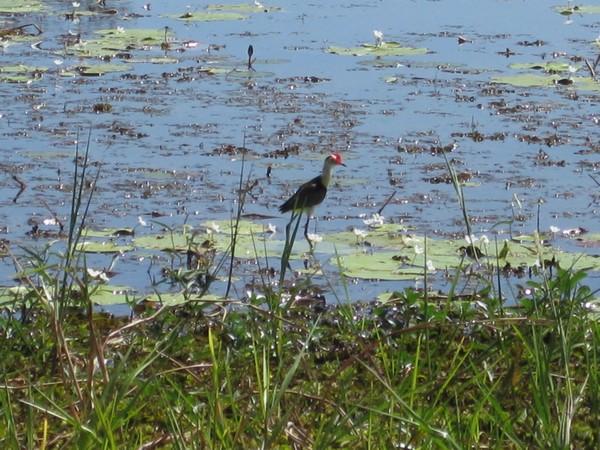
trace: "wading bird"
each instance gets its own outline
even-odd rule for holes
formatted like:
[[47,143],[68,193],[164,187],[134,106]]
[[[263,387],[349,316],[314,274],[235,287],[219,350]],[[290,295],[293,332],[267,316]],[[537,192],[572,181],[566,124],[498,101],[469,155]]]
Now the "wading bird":
[[327,189],[331,179],[332,168],[339,165],[345,166],[339,153],[333,153],[325,159],[322,171],[320,175],[305,183],[297,190],[295,194],[279,207],[279,211],[283,213],[293,211],[292,219],[286,228],[287,233],[289,236],[289,228],[296,214],[306,213],[307,218],[304,230],[304,235],[312,250],[312,244],[308,236],[308,228],[311,217],[315,209],[326,198]]

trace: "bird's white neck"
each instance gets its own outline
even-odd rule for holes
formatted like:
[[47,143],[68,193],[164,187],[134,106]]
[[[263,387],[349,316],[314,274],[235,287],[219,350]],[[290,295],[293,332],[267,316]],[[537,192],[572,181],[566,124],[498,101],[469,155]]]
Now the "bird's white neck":
[[332,157],[327,157],[325,160],[322,171],[321,176],[321,180],[324,186],[328,187],[331,179],[331,175],[333,167],[336,165],[334,161],[330,158]]

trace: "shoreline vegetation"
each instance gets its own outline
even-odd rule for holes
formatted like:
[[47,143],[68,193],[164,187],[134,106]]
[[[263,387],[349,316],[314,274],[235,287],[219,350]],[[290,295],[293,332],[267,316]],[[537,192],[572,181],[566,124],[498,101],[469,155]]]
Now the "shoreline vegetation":
[[[91,276],[86,269],[85,252],[78,251],[93,191],[98,175],[88,173],[88,166],[75,164],[73,196],[64,252],[47,255],[44,250],[27,252],[27,268],[22,268],[23,257],[14,257],[21,281],[30,288],[28,297],[0,314],[1,384],[0,441],[4,448],[152,449],[157,448],[288,448],[297,449],[362,448],[597,448],[600,443],[600,329],[595,295],[585,284],[585,272],[541,264],[538,279],[524,282],[529,295],[508,307],[491,278],[484,287],[467,295],[450,291],[443,297],[429,293],[426,276],[423,290],[408,289],[393,293],[388,301],[363,303],[347,298],[328,303],[323,296],[305,292],[300,283],[284,283],[299,221],[281,257],[281,284],[264,283],[260,291],[243,300],[204,300],[191,291],[185,303],[175,306],[145,303],[130,317],[116,317],[93,309]],[[446,159],[468,232],[469,217],[461,186],[450,164]],[[232,248],[241,217],[246,191],[241,174],[238,213],[233,219]],[[217,272],[225,269],[227,253],[203,279],[207,289]],[[454,274],[455,286],[464,274],[458,266]],[[88,161],[89,144],[81,161]]]

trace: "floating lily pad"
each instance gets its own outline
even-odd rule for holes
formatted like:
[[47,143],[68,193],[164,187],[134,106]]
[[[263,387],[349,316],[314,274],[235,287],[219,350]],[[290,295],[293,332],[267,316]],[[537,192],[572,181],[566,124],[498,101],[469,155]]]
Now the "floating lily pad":
[[[508,84],[519,87],[547,87],[556,86],[564,78],[558,75],[549,75],[521,74],[521,75],[498,77],[493,77],[490,82],[502,84]],[[566,87],[573,89],[600,91],[600,84],[591,78],[575,77],[571,77]]]
[[426,48],[421,48],[403,47],[400,43],[392,42],[385,42],[378,46],[371,44],[364,44],[360,47],[348,48],[333,46],[327,47],[324,51],[331,53],[342,55],[362,56],[369,55],[381,57],[382,56],[401,56],[426,54],[430,51]]
[[247,19],[250,15],[234,12],[190,12],[175,14],[166,14],[161,16],[161,17],[178,20],[192,22],[228,21],[243,20]]
[[180,60],[178,58],[163,56],[165,57],[156,57],[151,59],[150,62],[154,64],[167,64],[178,63]]
[[276,7],[266,6],[259,3],[243,3],[239,4],[215,4],[207,5],[206,9],[210,11],[229,11],[252,12],[265,12],[280,11],[283,9],[280,7]]
[[[562,268],[572,268],[576,270],[600,270],[600,257],[574,253],[568,253],[549,246],[541,248],[541,254],[534,243],[506,242],[506,253],[499,257],[491,252],[492,246],[477,246],[482,255],[476,260],[465,255],[466,241],[460,240],[426,239],[421,236],[406,235],[395,238],[393,246],[383,244],[386,250],[369,253],[357,253],[340,256],[340,261],[344,274],[349,277],[373,280],[404,280],[422,277],[426,258],[436,270],[452,270],[462,265],[474,263],[478,267],[487,267],[491,270],[496,268],[498,258],[501,267],[528,268],[540,266],[540,259],[547,261],[555,260]],[[333,258],[330,263],[337,264],[337,258]],[[373,243],[377,240],[375,236],[370,236]],[[395,246],[396,252],[388,251]],[[370,240],[368,235],[364,241]]]
[[567,7],[561,6],[555,8],[563,15],[580,14],[600,14],[600,6],[581,5],[581,6]]
[[126,304],[132,301],[135,296],[136,296],[137,292],[131,288],[126,286],[100,285],[93,289],[91,297],[91,301],[95,304],[105,306]]
[[35,67],[23,65],[17,65],[15,66],[6,66],[0,67],[0,80],[13,83],[30,83],[39,79],[49,70],[45,67]]
[[119,29],[108,29],[95,31],[102,37],[84,41],[73,45],[68,48],[69,52],[77,56],[99,58],[113,57],[120,53],[130,52],[133,50],[138,50],[145,49],[152,46],[159,46],[165,42],[168,37],[169,33],[162,29]]
[[83,66],[79,68],[79,73],[84,76],[100,76],[107,73],[116,72],[123,72],[135,70],[132,66],[124,64],[120,64],[95,64],[87,66]]
[[[542,70],[548,72],[568,72],[572,66],[566,63],[554,61],[549,62],[535,63],[518,63],[510,64],[509,67],[513,69],[522,70]],[[574,67],[575,69],[579,69],[579,67]]]
[[43,2],[36,1],[22,0],[0,0],[0,13],[7,14],[37,13],[45,9]]
[[[396,253],[384,252],[386,253],[362,254],[358,254],[342,256],[339,259],[344,275],[348,277],[372,280],[386,280],[390,281],[399,280],[410,280],[423,277],[423,268],[409,265],[403,265],[402,262],[395,260]],[[337,264],[338,260],[337,258],[331,260],[331,264]]]
[[262,71],[244,70],[235,70],[231,71],[228,71],[227,74],[228,77],[239,79],[248,80],[259,78],[269,77],[274,75],[273,72]]
[[119,244],[111,240],[95,241],[89,240],[85,240],[78,245],[78,250],[87,253],[110,253],[131,251],[134,250],[134,247],[130,245],[125,245]]

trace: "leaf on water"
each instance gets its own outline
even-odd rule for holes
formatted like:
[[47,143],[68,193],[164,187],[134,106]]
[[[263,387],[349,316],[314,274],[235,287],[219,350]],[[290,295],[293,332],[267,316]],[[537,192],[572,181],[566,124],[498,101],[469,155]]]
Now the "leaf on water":
[[520,70],[542,70],[548,72],[569,72],[569,69],[573,67],[573,68],[577,69],[582,68],[579,66],[577,67],[569,65],[570,64],[554,61],[549,62],[533,63],[514,63],[509,65],[510,68]]
[[15,65],[11,66],[0,66],[0,80],[9,83],[30,83],[39,80],[49,69],[45,67],[35,67],[23,65]]
[[92,65],[84,66],[79,67],[79,71],[80,75],[85,76],[100,76],[107,73],[114,72],[120,72],[133,71],[134,69],[132,66],[124,64],[96,64]]
[[122,245],[110,240],[102,241],[95,241],[87,240],[80,243],[77,247],[78,250],[87,253],[107,253],[126,252],[131,251],[135,249],[132,245]]
[[187,13],[171,14],[165,14],[160,17],[166,18],[190,22],[200,22],[223,21],[228,21],[243,20],[247,19],[250,15],[241,13],[229,12],[185,12]]
[[45,9],[43,2],[36,1],[30,0],[0,0],[0,13],[7,14],[38,13]]
[[[385,280],[389,281],[400,280],[411,280],[423,277],[423,268],[411,265],[405,265],[393,257],[398,255],[390,252],[367,254],[362,253],[358,254],[341,256],[339,259],[344,275],[348,277],[372,280]],[[333,258],[330,264],[337,264],[337,258]]]
[[94,304],[103,306],[114,305],[122,305],[132,301],[137,293],[134,289],[126,286],[100,285],[91,291],[91,300]]
[[563,15],[582,14],[600,14],[600,6],[582,5],[580,6],[569,7],[559,6],[555,8],[559,13]]
[[165,57],[158,57],[152,58],[151,57],[150,62],[154,64],[165,64],[178,63],[180,60],[177,58],[163,56]]
[[210,11],[229,11],[252,12],[267,12],[280,11],[283,9],[281,7],[277,7],[267,6],[261,4],[251,3],[241,3],[239,4],[213,4],[207,5],[206,9]]
[[[128,54],[133,50],[143,50],[153,46],[157,47],[165,42],[165,29],[132,29],[119,28],[115,29],[105,29],[94,32],[102,37],[87,40],[68,46],[68,52],[77,56],[95,58],[111,58],[121,54]],[[58,52],[55,54],[62,54],[62,50]],[[171,34],[167,31],[167,38]]]
[[363,56],[369,55],[381,57],[382,56],[402,56],[427,54],[430,51],[426,48],[417,48],[405,47],[398,43],[392,42],[385,42],[378,46],[371,44],[364,44],[360,47],[348,48],[334,46],[326,47],[325,52],[342,55]]
[[508,84],[520,87],[546,87],[555,86],[555,82],[561,77],[557,75],[553,75],[547,76],[531,74],[521,74],[521,75],[497,77],[491,77],[491,83]]

